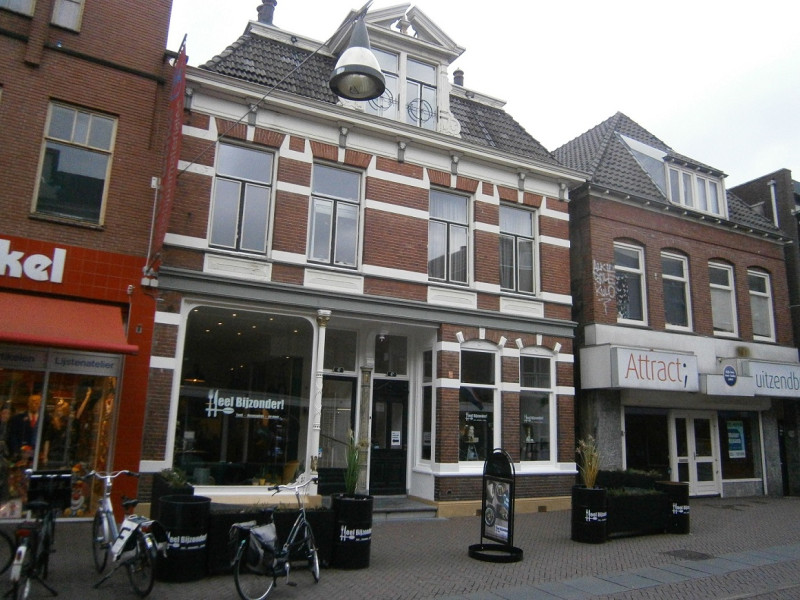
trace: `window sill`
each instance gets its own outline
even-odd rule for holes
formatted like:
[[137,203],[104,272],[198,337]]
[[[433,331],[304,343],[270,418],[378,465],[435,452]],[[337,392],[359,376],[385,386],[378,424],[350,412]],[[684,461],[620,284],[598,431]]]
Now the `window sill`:
[[28,216],[33,220],[47,222],[64,225],[77,227],[99,231],[104,231],[105,229],[104,225],[81,220],[38,213],[32,213]]

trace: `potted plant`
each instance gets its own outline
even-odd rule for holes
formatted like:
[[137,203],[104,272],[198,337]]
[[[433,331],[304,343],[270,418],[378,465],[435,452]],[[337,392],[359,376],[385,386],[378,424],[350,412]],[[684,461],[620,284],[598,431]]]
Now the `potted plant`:
[[366,450],[368,442],[366,440],[356,441],[354,432],[350,429],[346,446],[345,493],[332,495],[332,505],[336,522],[336,530],[331,564],[335,567],[347,569],[365,568],[369,566],[372,523],[373,499],[372,495],[356,493],[362,468],[366,466]]
[[607,505],[606,490],[595,486],[600,464],[600,455],[595,438],[591,435],[579,441],[576,451],[577,455],[577,462],[583,485],[575,485],[572,489],[572,521],[571,536],[572,540],[587,543],[603,543],[606,539]]
[[194,487],[188,482],[188,478],[186,474],[182,469],[176,467],[174,468],[167,468],[154,475],[151,496],[150,517],[158,521],[160,514],[160,500],[163,496],[180,495],[194,495]]

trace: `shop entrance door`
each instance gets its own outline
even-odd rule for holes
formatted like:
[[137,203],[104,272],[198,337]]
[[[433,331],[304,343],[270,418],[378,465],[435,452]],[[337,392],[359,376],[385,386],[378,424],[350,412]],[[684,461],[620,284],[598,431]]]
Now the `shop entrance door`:
[[716,414],[712,412],[673,412],[671,416],[671,460],[673,473],[677,472],[679,481],[689,483],[689,492],[691,496],[699,496],[720,495],[721,489],[718,442],[718,431]]
[[370,467],[370,493],[380,495],[406,494],[406,473],[408,442],[407,437],[408,394],[409,386],[407,381],[387,380],[375,379],[373,389],[371,450]]

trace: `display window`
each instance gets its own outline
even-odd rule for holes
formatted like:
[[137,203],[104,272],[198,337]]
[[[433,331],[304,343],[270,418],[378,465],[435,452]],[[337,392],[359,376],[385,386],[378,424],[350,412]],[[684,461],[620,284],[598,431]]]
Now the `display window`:
[[308,400],[311,378],[313,327],[309,320],[299,317],[204,306],[192,309],[187,318],[172,467],[182,470],[195,485],[255,485],[290,481],[305,468],[301,459],[305,454],[308,426]]
[[[101,355],[51,349],[1,346],[0,352],[0,516],[16,517],[21,515],[26,493],[25,470],[71,470],[78,476],[91,470],[104,470],[111,460],[114,420],[121,356]],[[81,517],[93,510],[97,494],[75,477],[71,506],[64,511],[65,516]]]

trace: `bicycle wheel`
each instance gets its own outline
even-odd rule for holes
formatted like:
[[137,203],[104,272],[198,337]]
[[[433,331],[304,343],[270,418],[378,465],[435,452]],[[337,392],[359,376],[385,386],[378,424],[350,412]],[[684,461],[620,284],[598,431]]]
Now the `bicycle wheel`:
[[309,569],[314,579],[314,583],[318,583],[320,579],[320,569],[317,545],[311,528],[307,523],[306,526],[307,539],[306,539]]
[[259,565],[248,565],[246,557],[246,548],[243,548],[240,557],[235,561],[234,568],[234,576],[236,588],[239,595],[242,600],[264,600],[270,593],[274,585],[274,578],[271,573],[264,573]]
[[147,596],[153,588],[156,554],[155,545],[152,540],[148,541],[146,534],[139,530],[135,534],[135,543],[134,556],[126,563],[130,582],[136,594],[141,597]]
[[100,573],[105,569],[108,558],[108,543],[106,540],[106,525],[105,514],[98,511],[95,515],[92,528],[92,546],[94,562],[97,572]]
[[14,558],[15,548],[14,544],[10,536],[4,531],[0,529],[0,574],[5,573],[9,568]]
[[49,560],[53,545],[55,525],[54,515],[51,512],[43,518],[42,525],[41,536],[38,542],[36,552],[37,558],[35,568],[42,579],[47,579],[49,571]]

